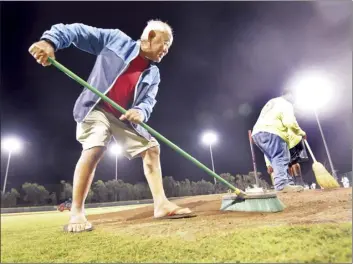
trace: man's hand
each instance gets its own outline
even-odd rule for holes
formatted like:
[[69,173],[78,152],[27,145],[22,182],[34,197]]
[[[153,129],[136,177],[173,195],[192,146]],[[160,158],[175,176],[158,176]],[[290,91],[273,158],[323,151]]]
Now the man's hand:
[[307,140],[307,135],[305,134],[302,138],[305,140]]
[[37,61],[37,62],[43,66],[49,66],[50,64],[48,61],[48,57],[54,58],[55,59],[54,51],[54,47],[49,43],[43,40],[30,45],[32,46],[29,48],[29,52]]
[[123,121],[126,120],[130,121],[137,124],[142,122],[144,117],[140,110],[134,109],[130,109],[124,114],[126,115],[122,115],[119,119]]
[[272,166],[268,166],[267,169],[268,174],[272,175],[271,174],[273,173],[273,169]]

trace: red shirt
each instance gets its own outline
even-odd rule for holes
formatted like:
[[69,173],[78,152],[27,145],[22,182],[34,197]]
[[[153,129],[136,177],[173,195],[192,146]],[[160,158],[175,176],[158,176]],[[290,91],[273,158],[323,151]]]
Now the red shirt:
[[[142,73],[148,66],[149,62],[141,56],[137,56],[130,64],[124,73],[117,79],[108,93],[107,96],[112,100],[122,107],[127,110],[134,98],[134,94],[136,85],[139,78]],[[108,103],[103,100],[100,105],[102,106],[104,110],[115,115],[118,119],[121,115],[120,111],[119,111],[113,107]]]

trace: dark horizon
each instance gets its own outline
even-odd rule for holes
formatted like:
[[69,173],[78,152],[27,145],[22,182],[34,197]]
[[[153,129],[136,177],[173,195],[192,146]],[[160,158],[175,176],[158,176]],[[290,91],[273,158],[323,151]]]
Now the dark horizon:
[[[12,157],[6,189],[19,188],[24,182],[34,182],[45,185],[58,183],[62,180],[72,182],[73,173],[82,148],[75,138],[76,126],[72,114],[73,106],[83,87],[55,68],[40,66],[27,51],[30,45],[39,39],[43,32],[56,23],[80,23],[103,28],[118,28],[134,39],[138,39],[148,19],[159,18],[170,23],[175,33],[174,42],[169,53],[160,65],[161,79],[157,102],[148,125],[157,131],[210,168],[211,162],[208,148],[201,145],[200,136],[204,130],[215,130],[219,135],[220,141],[213,149],[216,173],[246,174],[253,170],[247,130],[252,129],[262,107],[270,98],[279,96],[287,80],[299,69],[316,66],[328,71],[338,79],[331,107],[320,111],[320,119],[335,167],[339,174],[352,171],[352,115],[351,6],[349,1],[327,4],[312,2],[135,2],[84,2],[85,11],[77,12],[83,8],[83,2],[1,2],[1,136],[16,135],[26,141],[23,152]],[[213,178],[160,141],[163,176],[172,176],[177,180],[188,179],[192,181],[206,180],[213,182]],[[82,78],[87,79],[94,64],[95,57],[72,46],[56,53],[57,60]],[[328,165],[327,155],[313,113],[298,112],[297,119],[299,124],[308,135],[308,139],[318,160]],[[127,183],[145,182],[141,159],[130,161],[121,156],[118,166],[118,177]],[[108,152],[98,167],[94,181],[101,180],[106,181],[115,178],[115,159]],[[269,180],[262,153],[255,147],[258,172],[262,172],[264,179]],[[310,162],[303,165],[303,180],[311,184],[314,179]],[[8,155],[1,150],[1,183],[3,183]]]

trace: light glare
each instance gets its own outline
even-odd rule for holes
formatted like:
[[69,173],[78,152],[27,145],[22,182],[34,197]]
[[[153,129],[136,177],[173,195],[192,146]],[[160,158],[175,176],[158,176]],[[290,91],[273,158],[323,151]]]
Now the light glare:
[[16,153],[21,151],[22,149],[22,143],[19,139],[14,137],[10,137],[3,140],[2,145],[3,149],[10,152],[14,152]]
[[210,132],[205,132],[202,137],[202,141],[203,143],[208,145],[216,143],[218,139],[217,135],[213,132],[209,131]]
[[289,83],[289,88],[292,90],[295,97],[295,107],[304,110],[308,110],[319,109],[325,107],[329,107],[329,103],[333,95],[333,91],[334,87],[332,80],[324,72],[314,71],[306,71],[298,74],[291,79]]
[[122,153],[122,149],[120,145],[116,143],[114,144],[112,144],[109,149],[110,149],[110,153],[114,155],[120,155]]

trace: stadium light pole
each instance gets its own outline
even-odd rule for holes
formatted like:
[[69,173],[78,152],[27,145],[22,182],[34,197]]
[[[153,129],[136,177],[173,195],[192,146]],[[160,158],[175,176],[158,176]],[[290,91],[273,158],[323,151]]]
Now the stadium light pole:
[[22,144],[21,140],[15,137],[9,137],[2,140],[2,148],[6,151],[8,152],[8,159],[6,169],[4,182],[3,187],[3,194],[5,194],[6,186],[8,175],[11,157],[13,153],[17,153],[21,151],[22,149]]
[[308,71],[294,79],[295,98],[296,104],[300,108],[304,110],[309,110],[314,112],[315,118],[318,125],[319,129],[324,145],[329,162],[333,177],[337,180],[337,176],[336,171],[333,164],[328,146],[323,132],[319,117],[318,110],[323,107],[328,106],[331,98],[333,94],[333,85],[330,79],[326,77],[323,73],[317,72],[310,72]]
[[[218,137],[216,133],[211,131],[205,131],[202,136],[202,140],[203,144],[208,145],[209,147],[211,159],[212,164],[212,168],[213,172],[215,172],[214,159],[213,160],[212,145],[214,144],[218,141]],[[214,182],[216,185],[216,178],[214,178]]]
[[118,174],[118,158],[121,154],[122,153],[122,149],[120,145],[116,143],[110,146],[110,153],[115,156],[115,180],[119,179],[118,178],[117,176]]

